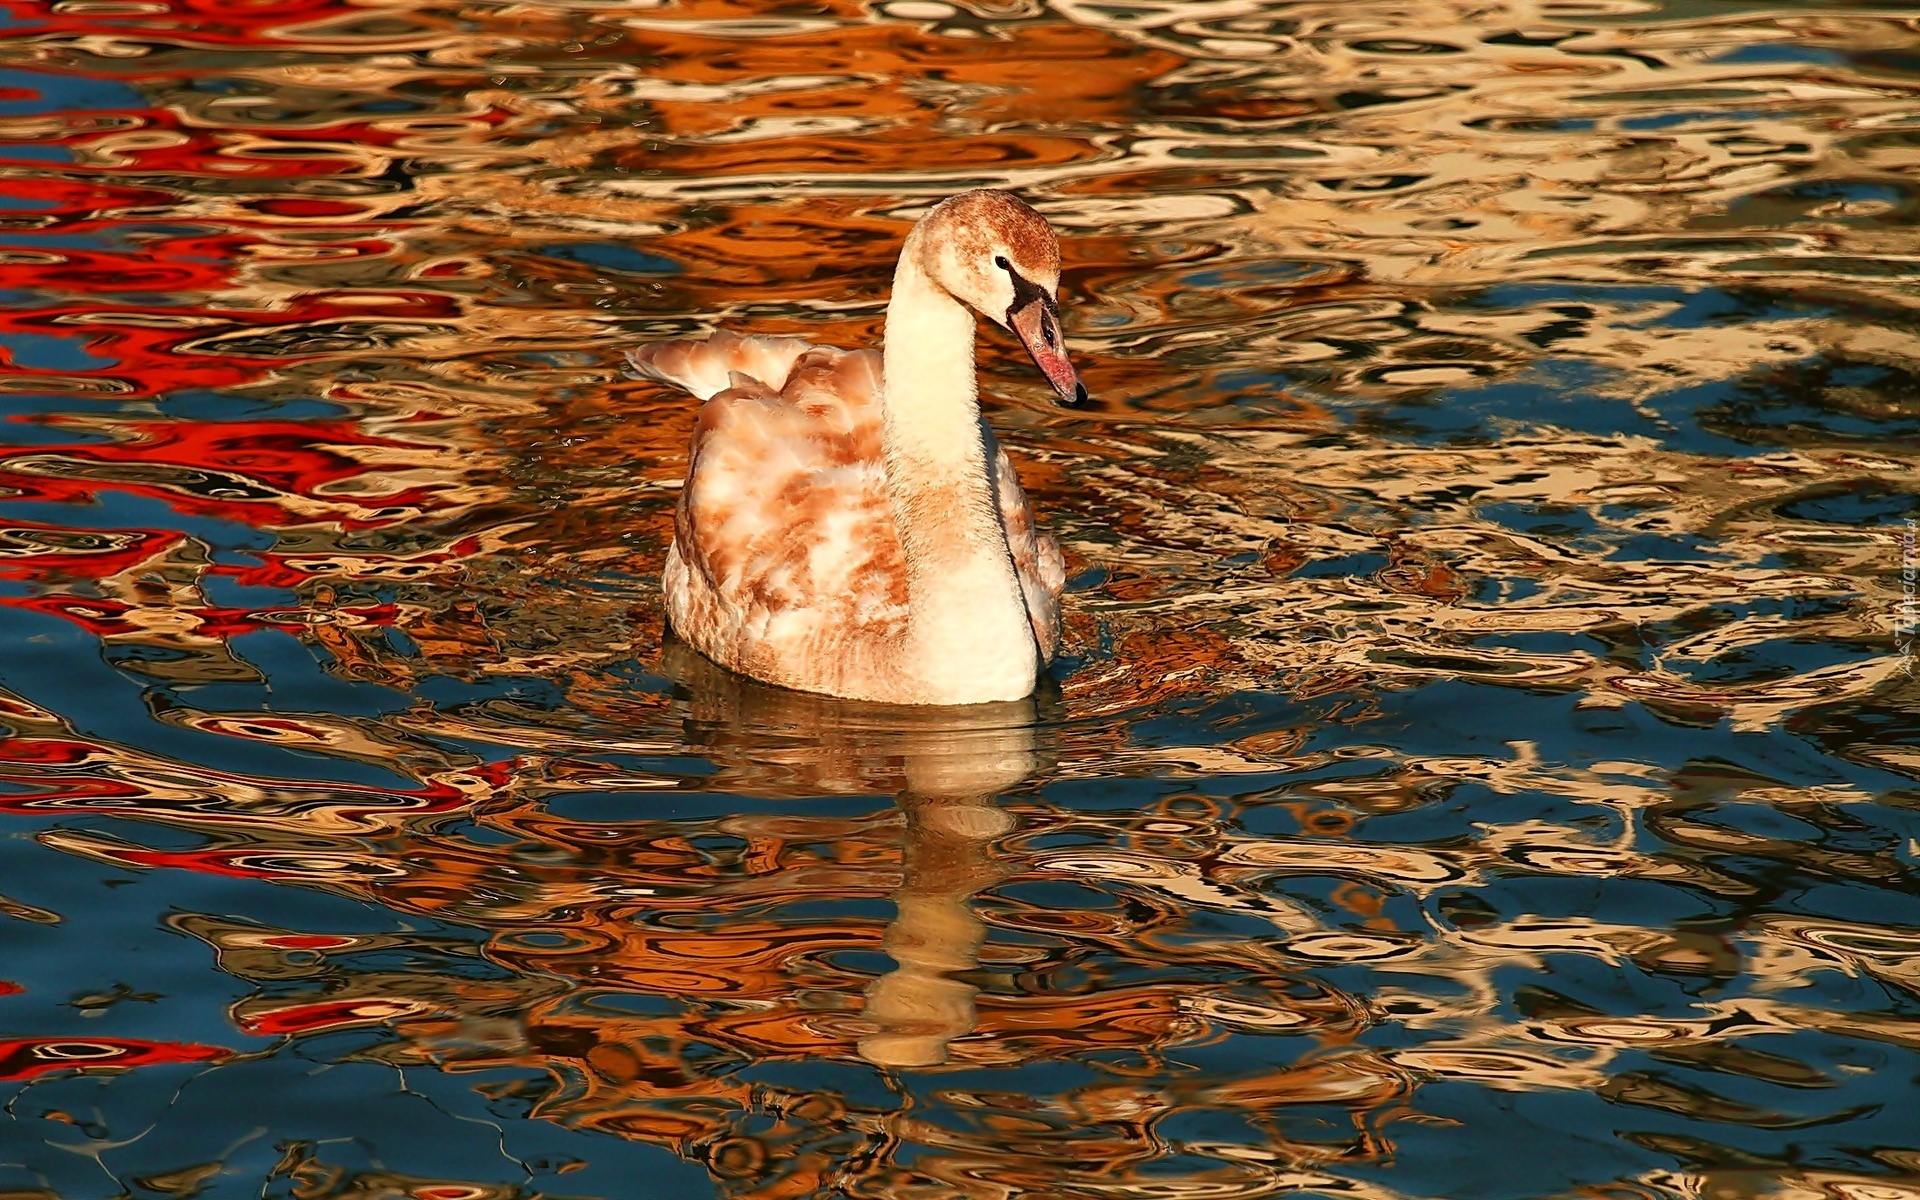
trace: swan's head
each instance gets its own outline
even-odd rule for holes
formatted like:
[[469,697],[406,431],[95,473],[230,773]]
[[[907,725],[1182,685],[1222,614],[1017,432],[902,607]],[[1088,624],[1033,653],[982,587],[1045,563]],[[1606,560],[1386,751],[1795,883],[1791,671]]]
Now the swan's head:
[[983,315],[1017,335],[1064,404],[1086,404],[1088,395],[1067,355],[1059,319],[1056,296],[1060,272],[1059,246],[1055,235],[1041,214],[1008,192],[982,189],[955,196],[934,207],[919,225],[921,266],[938,285]]

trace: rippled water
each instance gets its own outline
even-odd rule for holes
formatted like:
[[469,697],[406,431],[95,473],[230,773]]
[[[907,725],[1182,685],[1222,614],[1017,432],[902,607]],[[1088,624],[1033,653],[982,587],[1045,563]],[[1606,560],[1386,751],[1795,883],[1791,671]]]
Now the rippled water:
[[[1910,4],[1604,0],[1262,3],[1257,0],[896,0],[759,5],[712,0],[12,0],[0,42],[0,828],[0,1197],[972,1197],[1094,1200],[1257,1197],[1884,1200],[1920,1196],[1920,720],[1911,605],[1920,503],[1920,22]],[[943,195],[978,184],[1020,188],[1064,234],[1069,337],[1099,405],[1063,414],[1006,338],[982,339],[994,417],[1070,563],[1067,657],[1038,703],[966,713],[891,713],[738,685],[662,642],[656,578],[692,415],[686,399],[621,375],[625,347],[714,325],[870,343],[906,223]]]

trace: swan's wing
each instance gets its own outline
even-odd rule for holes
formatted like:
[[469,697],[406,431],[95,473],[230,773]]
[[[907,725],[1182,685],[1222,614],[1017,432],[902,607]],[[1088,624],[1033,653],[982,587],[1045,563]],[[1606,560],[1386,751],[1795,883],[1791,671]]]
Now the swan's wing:
[[740,336],[722,330],[701,341],[683,340],[648,344],[628,353],[628,359],[638,375],[679,386],[704,401],[729,388],[732,375],[743,375],[777,394],[785,385],[797,360],[817,347],[799,338]]
[[[907,609],[904,564],[886,494],[880,422],[880,357],[871,351],[852,352],[806,346],[777,371],[786,346],[755,350],[768,359],[767,373],[782,377],[778,387],[736,369],[701,408],[692,441],[690,464],[676,519],[676,551],[689,577],[679,596],[670,581],[668,601],[676,631],[721,664],[776,682],[817,688],[821,681],[794,673],[837,663],[836,669],[870,670],[872,647],[904,626]],[[640,351],[650,374],[705,383],[717,367],[704,361],[701,343],[682,349],[669,344]],[[726,362],[740,362],[741,350],[703,351]],[[791,342],[787,339],[733,339],[737,342]]]
[[1064,589],[1064,561],[1056,539],[1036,529],[1033,514],[1006,454],[989,435],[996,493],[1012,556],[1043,661],[1052,659],[1059,640],[1059,597]]

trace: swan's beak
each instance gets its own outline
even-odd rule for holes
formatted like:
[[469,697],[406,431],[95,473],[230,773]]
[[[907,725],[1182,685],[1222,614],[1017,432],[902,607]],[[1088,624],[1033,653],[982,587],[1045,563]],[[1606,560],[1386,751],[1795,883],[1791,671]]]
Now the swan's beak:
[[1043,292],[1010,309],[1007,318],[1009,327],[1015,332],[1064,405],[1074,407],[1087,404],[1089,397],[1067,355],[1054,300]]

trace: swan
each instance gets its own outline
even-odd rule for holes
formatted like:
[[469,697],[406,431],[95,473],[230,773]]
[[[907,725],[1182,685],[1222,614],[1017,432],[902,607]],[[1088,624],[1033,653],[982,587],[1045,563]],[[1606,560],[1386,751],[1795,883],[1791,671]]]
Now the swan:
[[1009,192],[982,189],[951,197],[929,210],[907,234],[896,269],[880,352],[837,350],[793,338],[732,335],[648,344],[628,355],[638,375],[677,385],[702,400],[661,583],[672,633],[723,668],[798,691],[895,704],[960,706],[1029,697],[1058,644],[1063,561],[1055,539],[1039,531],[1009,462],[979,410],[975,364],[976,312],[1015,333],[1063,404],[1084,405],[1088,395],[1066,353],[1057,311],[1059,244],[1044,218]]

